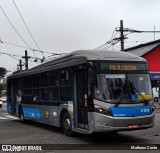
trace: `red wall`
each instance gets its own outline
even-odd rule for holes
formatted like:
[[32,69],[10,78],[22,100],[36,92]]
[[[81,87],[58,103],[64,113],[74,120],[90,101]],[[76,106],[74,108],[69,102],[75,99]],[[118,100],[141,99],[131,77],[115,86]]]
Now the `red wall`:
[[158,48],[154,50],[143,56],[143,58],[145,58],[147,60],[148,64],[149,71],[154,72],[160,72],[160,48]]

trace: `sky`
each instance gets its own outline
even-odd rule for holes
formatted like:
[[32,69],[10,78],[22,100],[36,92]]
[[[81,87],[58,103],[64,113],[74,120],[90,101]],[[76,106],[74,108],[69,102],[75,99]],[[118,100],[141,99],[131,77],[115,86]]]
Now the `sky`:
[[[96,0],[13,0],[0,0],[0,21],[0,40],[6,43],[1,43],[0,44],[0,52],[15,55],[16,59],[4,54],[0,54],[0,67],[4,67],[8,70],[12,72],[16,70],[19,60],[23,56],[26,48],[29,56],[41,58],[44,56],[47,57],[52,54],[36,52],[34,52],[28,48],[38,49],[37,45],[39,46],[40,50],[47,52],[60,54],[63,53],[68,53],[72,51],[84,49],[94,49],[110,40],[111,37],[115,28],[120,26],[120,20],[123,20],[123,27],[138,30],[153,31],[155,25],[155,30],[160,31],[160,22],[159,18],[160,14],[160,0]],[[154,33],[132,33],[126,36],[129,38],[125,40],[125,48],[131,47],[136,45],[154,40]],[[29,29],[37,44],[36,46],[25,26],[14,4],[15,3]],[[24,41],[20,38],[6,18],[2,10],[2,8],[5,13],[14,27],[22,37]],[[40,63],[33,62],[34,59],[30,59],[29,68],[30,68]],[[120,43],[118,43],[113,47],[107,49],[120,50]],[[155,33],[155,40],[160,39],[160,33]],[[19,47],[7,44],[10,43],[18,45],[23,47]],[[119,38],[119,33],[115,36]],[[27,45],[23,42],[27,42]]]

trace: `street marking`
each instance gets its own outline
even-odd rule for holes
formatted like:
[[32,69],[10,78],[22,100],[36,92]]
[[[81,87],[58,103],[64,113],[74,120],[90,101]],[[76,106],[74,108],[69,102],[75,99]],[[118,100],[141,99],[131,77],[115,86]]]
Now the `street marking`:
[[0,113],[2,114],[9,115],[9,113]]
[[1,117],[0,118],[0,119],[4,119],[2,120],[7,119],[9,118]]
[[5,117],[15,119],[19,119],[17,117],[11,116],[5,116]]
[[6,119],[10,120],[13,119],[11,120],[16,119],[14,120],[18,119],[18,117],[7,115],[2,116],[4,117],[0,117],[0,120],[8,120]]

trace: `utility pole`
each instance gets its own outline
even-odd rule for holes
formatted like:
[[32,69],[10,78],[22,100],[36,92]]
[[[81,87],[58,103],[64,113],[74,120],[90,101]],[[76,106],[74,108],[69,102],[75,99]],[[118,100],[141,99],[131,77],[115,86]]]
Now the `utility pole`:
[[115,40],[119,40],[121,44],[121,51],[124,51],[124,39],[127,39],[124,34],[124,32],[127,32],[129,30],[125,30],[127,29],[123,27],[123,20],[120,20],[120,27],[116,28],[116,31],[119,32],[120,32],[120,37],[116,38],[113,39]]
[[24,70],[21,68],[25,65],[23,65],[21,60],[19,60],[19,64],[17,65],[20,69],[20,71]]
[[32,57],[28,56],[27,51],[26,49],[25,52],[25,56],[23,56],[21,57],[25,59],[25,67],[27,71],[28,69],[28,59]]
[[155,33],[160,33],[160,31],[155,31],[155,25],[154,27],[154,31],[143,31],[137,30],[126,28],[123,27],[123,20],[120,20],[120,27],[117,27],[116,30],[118,32],[120,32],[120,37],[119,38],[115,38],[112,40],[119,40],[121,43],[121,51],[124,51],[124,39],[129,39],[125,36],[131,33],[154,33],[154,41],[155,39]]
[[120,20],[120,35],[121,47],[121,51],[125,50],[124,49],[124,38],[123,31],[124,33],[123,24],[123,20]]

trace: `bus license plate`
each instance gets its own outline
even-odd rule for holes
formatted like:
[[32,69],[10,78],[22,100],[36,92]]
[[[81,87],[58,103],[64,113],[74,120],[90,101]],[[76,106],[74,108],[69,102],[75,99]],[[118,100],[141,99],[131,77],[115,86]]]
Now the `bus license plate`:
[[128,128],[138,128],[138,125],[128,125]]

